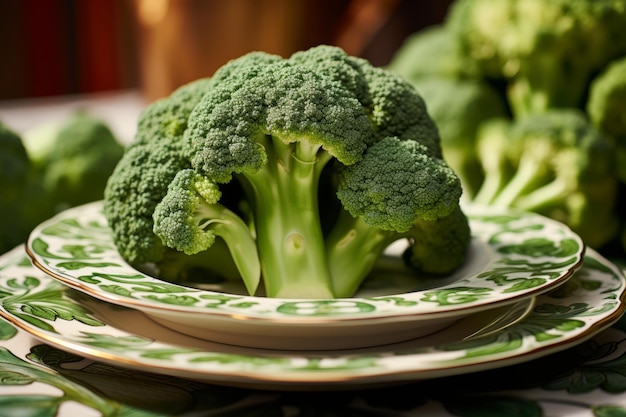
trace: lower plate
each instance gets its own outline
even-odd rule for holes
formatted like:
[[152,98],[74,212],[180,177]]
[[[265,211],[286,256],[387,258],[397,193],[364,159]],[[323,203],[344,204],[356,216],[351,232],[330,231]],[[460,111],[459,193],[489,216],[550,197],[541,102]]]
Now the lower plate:
[[443,330],[431,335],[405,342],[370,348],[329,351],[296,352],[235,347],[186,336],[161,326],[138,311],[99,301],[66,287],[34,267],[20,248],[0,257],[0,315],[27,332],[52,345],[94,359],[140,370],[223,384],[260,388],[287,389],[331,389],[385,384],[445,376],[495,368],[531,360],[572,346],[586,340],[615,322],[625,310],[624,296],[625,280],[620,270],[595,252],[588,250],[583,267],[565,284],[549,293],[536,297],[533,311],[521,320],[503,325],[504,329],[472,337],[473,332],[480,329],[492,319],[501,317],[502,311],[486,311],[467,317]]

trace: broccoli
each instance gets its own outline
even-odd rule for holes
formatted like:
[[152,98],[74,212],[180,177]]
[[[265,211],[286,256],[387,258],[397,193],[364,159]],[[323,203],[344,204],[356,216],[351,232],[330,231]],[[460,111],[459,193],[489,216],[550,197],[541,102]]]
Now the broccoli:
[[50,198],[55,202],[57,211],[89,202],[102,199],[105,186],[108,178],[121,158],[125,148],[120,144],[107,125],[101,120],[80,110],[60,124],[56,123],[48,126],[42,126],[31,132],[24,135],[24,144],[33,164],[33,168],[41,173],[42,183]]
[[626,9],[623,0],[457,0],[452,6],[444,23],[462,44],[464,53],[480,66],[485,78],[505,78],[508,83],[508,100],[515,116],[519,117],[534,112],[540,112],[553,107],[581,107],[586,93],[586,88],[593,75],[611,60],[626,52],[626,33],[623,29],[626,24]]
[[[404,238],[409,244],[405,260],[424,274],[448,274],[463,264],[471,236],[468,221],[458,206],[462,190],[458,177],[444,161],[436,126],[428,114],[422,97],[401,77],[346,53],[339,48],[322,45],[284,58],[256,51],[225,64],[211,77],[183,86],[173,94],[150,105],[141,116],[136,136],[107,183],[104,211],[121,255],[137,268],[149,264],[159,276],[184,281],[191,267],[207,267],[214,272],[238,270],[250,294],[255,294],[262,281],[266,296],[289,298],[330,298],[351,296],[370,271],[377,256],[392,242]],[[432,259],[434,253],[447,259],[443,266]],[[222,257],[224,246],[229,249],[231,257]]]
[[465,55],[466,51],[459,39],[443,23],[419,30],[408,37],[394,54],[386,68],[403,76],[410,81],[433,76],[454,79],[475,79],[483,77],[479,66],[469,57]]
[[591,247],[598,247],[607,242],[614,236],[618,220],[613,212],[617,195],[617,182],[613,174],[611,161],[613,150],[612,141],[592,125],[584,114],[577,109],[553,109],[509,122],[495,122],[480,134],[479,145],[484,151],[479,153],[485,170],[484,190],[479,191],[474,203],[517,208],[540,213],[564,222],[580,235]]
[[0,215],[3,220],[0,223],[0,253],[4,253],[26,240],[31,229],[54,213],[46,194],[40,183],[40,179],[32,168],[31,162],[24,146],[21,136],[0,122]]

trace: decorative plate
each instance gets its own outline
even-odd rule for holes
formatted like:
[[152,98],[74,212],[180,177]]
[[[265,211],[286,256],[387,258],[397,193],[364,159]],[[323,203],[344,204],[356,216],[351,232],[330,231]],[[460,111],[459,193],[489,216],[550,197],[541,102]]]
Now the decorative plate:
[[98,202],[65,211],[36,228],[31,235],[27,249],[35,265],[53,277],[73,288],[110,303],[141,310],[160,323],[183,333],[220,342],[251,347],[286,349],[329,349],[361,347],[398,342],[427,334],[449,325],[461,317],[487,309],[508,305],[545,292],[565,282],[581,265],[585,247],[580,238],[564,225],[536,214],[478,208],[466,209],[474,233],[467,264],[454,274],[438,280],[419,280],[405,268],[404,272],[388,274],[382,264],[395,264],[391,270],[402,271],[400,255],[404,248],[402,241],[390,247],[377,270],[353,298],[322,300],[275,299],[234,293],[227,289],[206,290],[167,282],[147,275],[128,265],[119,255]]
[[504,323],[505,330],[471,335],[485,326],[490,327],[488,310],[468,316],[438,333],[398,344],[369,348],[316,352],[265,350],[224,345],[183,335],[159,325],[137,310],[129,309],[96,300],[59,283],[31,265],[28,258],[17,250],[0,258],[0,315],[27,332],[54,346],[80,355],[126,367],[216,383],[258,388],[295,389],[332,389],[424,379],[490,369],[523,362],[565,349],[586,340],[618,320],[625,310],[624,291],[626,282],[620,269],[589,249],[582,269],[563,285],[553,291],[536,297],[533,311],[522,320]]

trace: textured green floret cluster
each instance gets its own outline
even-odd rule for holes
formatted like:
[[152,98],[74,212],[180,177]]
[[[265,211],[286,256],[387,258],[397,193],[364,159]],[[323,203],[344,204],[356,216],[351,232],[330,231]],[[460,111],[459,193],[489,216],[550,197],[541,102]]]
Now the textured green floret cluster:
[[626,33],[626,2],[622,0],[455,0],[443,22],[412,34],[394,56],[388,68],[406,78],[427,101],[429,113],[440,128],[442,151],[446,161],[458,174],[464,186],[463,202],[522,208],[555,218],[568,224],[592,247],[607,255],[622,256],[626,251]]
[[25,241],[33,228],[59,211],[81,204],[102,199],[107,180],[122,156],[124,149],[104,121],[81,110],[59,121],[43,123],[19,134],[0,124],[0,254]]
[[[121,255],[138,268],[149,268],[161,278],[183,282],[192,280],[198,272],[212,279],[230,279],[239,275],[250,294],[257,294],[261,285],[266,296],[292,298],[331,298],[352,296],[390,243],[403,238],[408,242],[406,261],[423,274],[447,274],[463,265],[471,236],[468,221],[458,206],[462,190],[458,177],[443,159],[437,128],[427,112],[424,100],[411,85],[398,76],[334,47],[321,46],[284,58],[256,51],[228,63],[209,78],[193,82],[149,106],[140,118],[136,139],[131,143],[107,185],[104,210]],[[445,261],[437,265],[430,260],[435,252]],[[432,249],[428,255],[422,255],[424,247]]]

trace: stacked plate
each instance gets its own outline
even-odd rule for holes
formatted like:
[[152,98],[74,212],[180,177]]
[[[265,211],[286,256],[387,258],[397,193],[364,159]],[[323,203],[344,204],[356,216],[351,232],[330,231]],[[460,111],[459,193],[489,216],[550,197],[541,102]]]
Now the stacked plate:
[[594,251],[585,248],[580,238],[564,225],[535,214],[492,208],[466,207],[474,236],[466,265],[451,276],[435,280],[418,280],[402,266],[403,242],[392,245],[358,293],[352,298],[329,300],[294,300],[247,296],[238,285],[194,287],[161,281],[133,268],[118,255],[99,202],[67,210],[34,229],[25,252],[19,248],[0,257],[0,315],[45,342],[80,355],[126,367],[216,383],[259,388],[294,389],[318,389],[378,385],[478,371],[523,362],[579,344],[615,322],[624,313],[625,280],[621,270]]

